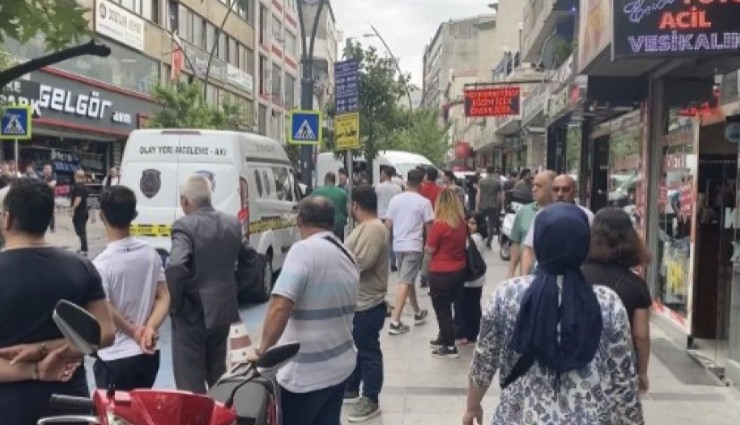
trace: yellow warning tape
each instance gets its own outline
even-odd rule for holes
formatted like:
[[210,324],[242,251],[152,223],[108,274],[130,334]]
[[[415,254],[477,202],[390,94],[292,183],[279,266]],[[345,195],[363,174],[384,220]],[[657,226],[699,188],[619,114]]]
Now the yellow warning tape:
[[[171,237],[172,231],[172,225],[154,224],[131,224],[131,235],[139,237]],[[295,220],[277,219],[269,219],[250,223],[250,234],[254,234],[272,230],[288,229],[295,226]]]

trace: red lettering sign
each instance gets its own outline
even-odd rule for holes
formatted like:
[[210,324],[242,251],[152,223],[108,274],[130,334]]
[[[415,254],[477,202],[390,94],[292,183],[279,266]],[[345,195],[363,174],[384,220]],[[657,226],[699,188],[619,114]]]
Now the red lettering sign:
[[465,91],[465,112],[467,117],[494,117],[518,115],[520,111],[520,87],[501,87],[499,88],[473,89]]

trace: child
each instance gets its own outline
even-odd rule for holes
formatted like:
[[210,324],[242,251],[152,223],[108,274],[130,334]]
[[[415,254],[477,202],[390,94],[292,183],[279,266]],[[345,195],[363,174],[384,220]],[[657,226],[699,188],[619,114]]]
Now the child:
[[[486,279],[485,275],[474,281],[465,283],[463,291],[459,291],[454,304],[457,345],[463,345],[473,344],[477,341],[482,313],[481,306],[482,290]],[[485,240],[487,229],[484,215],[480,213],[473,214],[469,213],[466,217],[466,221],[472,239],[480,253],[484,253]]]

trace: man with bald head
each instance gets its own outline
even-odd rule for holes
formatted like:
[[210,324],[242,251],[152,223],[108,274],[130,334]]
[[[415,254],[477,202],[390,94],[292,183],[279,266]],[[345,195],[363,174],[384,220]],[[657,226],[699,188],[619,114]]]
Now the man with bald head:
[[[539,210],[553,202],[552,192],[553,182],[556,176],[555,172],[550,170],[546,170],[537,174],[533,180],[532,191],[534,202],[524,206],[518,210],[511,232],[510,237],[512,243],[511,250],[511,256],[508,274],[510,278],[518,275],[518,269],[521,259],[521,245],[529,232],[535,216]],[[529,269],[522,268],[522,274],[527,274]]]
[[[576,188],[576,181],[569,175],[565,174],[561,174],[554,179],[552,186],[552,190],[553,202],[563,202],[575,204]],[[531,226],[523,243],[522,262],[522,269],[525,274],[531,272],[536,261],[534,250],[534,226]],[[589,223],[593,223],[594,214],[587,208],[579,206],[588,217]]]

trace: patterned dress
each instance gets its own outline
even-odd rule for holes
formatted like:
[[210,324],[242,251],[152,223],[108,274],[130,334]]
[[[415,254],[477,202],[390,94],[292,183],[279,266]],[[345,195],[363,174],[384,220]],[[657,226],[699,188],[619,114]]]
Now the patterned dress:
[[[501,391],[500,401],[493,419],[493,424],[510,425],[520,424],[617,425],[627,425],[644,424],[642,409],[638,393],[635,362],[629,323],[626,311],[618,297],[612,290],[602,286],[593,286],[603,315],[603,329],[598,350],[592,362],[584,368],[561,375],[556,391],[556,375],[536,362],[527,373]],[[473,383],[480,388],[487,388],[492,384],[496,371],[500,371],[501,382],[508,376],[519,357],[517,353],[508,348],[524,293],[533,280],[532,276],[511,279],[503,283],[494,293],[482,319],[480,335],[470,370],[470,377]]]

